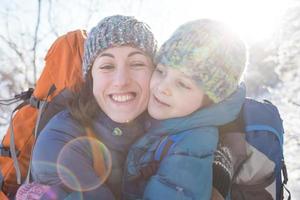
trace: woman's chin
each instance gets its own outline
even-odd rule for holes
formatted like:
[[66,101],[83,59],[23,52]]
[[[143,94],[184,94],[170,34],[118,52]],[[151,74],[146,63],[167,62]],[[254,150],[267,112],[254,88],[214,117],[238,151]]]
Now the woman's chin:
[[134,119],[125,118],[121,118],[120,117],[112,119],[114,121],[118,123],[128,123]]
[[108,115],[112,120],[118,123],[128,123],[136,119],[140,114],[140,113],[123,112],[118,112],[120,113],[110,114]]

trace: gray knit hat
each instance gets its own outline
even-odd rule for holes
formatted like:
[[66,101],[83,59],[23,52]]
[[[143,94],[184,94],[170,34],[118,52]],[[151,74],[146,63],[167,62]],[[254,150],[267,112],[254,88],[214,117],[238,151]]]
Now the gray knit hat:
[[85,42],[84,54],[83,61],[83,76],[84,78],[91,67],[98,54],[108,48],[126,45],[132,46],[138,48],[144,52],[152,58],[153,58],[156,52],[157,47],[157,43],[148,25],[144,23],[139,21],[133,17],[129,16],[116,15],[102,19],[90,32]]
[[210,98],[216,103],[221,101],[228,97],[236,90],[239,83],[247,62],[247,49],[245,43],[236,35],[225,27],[222,23],[213,20],[203,19],[186,23],[178,28],[171,37],[171,38],[164,43],[158,53],[155,61],[159,64],[178,69],[194,79]]

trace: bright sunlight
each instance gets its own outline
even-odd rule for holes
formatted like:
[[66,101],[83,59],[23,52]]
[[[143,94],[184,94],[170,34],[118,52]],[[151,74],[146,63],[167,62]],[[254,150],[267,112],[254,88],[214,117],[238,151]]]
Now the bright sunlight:
[[250,1],[238,0],[228,0],[224,1],[218,0],[212,0],[210,1],[197,1],[197,5],[194,6],[196,2],[194,1],[187,4],[186,10],[188,11],[187,15],[193,15],[188,18],[201,18],[205,17],[217,19],[226,23],[232,27],[236,31],[243,36],[246,40],[251,41],[257,41],[262,40],[271,35],[277,26],[279,26],[281,16],[287,7],[289,6],[287,1],[281,0],[254,0]]

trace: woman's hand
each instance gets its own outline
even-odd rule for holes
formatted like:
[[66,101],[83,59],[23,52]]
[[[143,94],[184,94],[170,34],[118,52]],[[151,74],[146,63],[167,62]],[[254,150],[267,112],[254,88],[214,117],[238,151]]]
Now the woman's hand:
[[42,196],[49,190],[50,186],[44,185],[34,182],[33,183],[25,184],[20,187],[17,192],[16,196],[16,200],[37,200],[41,199]]

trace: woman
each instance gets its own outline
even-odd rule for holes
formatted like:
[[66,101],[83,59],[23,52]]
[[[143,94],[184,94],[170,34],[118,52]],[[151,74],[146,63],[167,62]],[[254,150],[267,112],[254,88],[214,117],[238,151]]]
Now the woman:
[[[47,125],[41,133],[37,141],[33,154],[32,173],[34,184],[28,191],[31,196],[37,195],[36,199],[85,199],[119,199],[121,192],[121,180],[124,162],[129,147],[144,131],[144,112],[147,107],[149,91],[149,82],[154,67],[152,59],[156,49],[156,42],[153,35],[148,26],[132,17],[118,15],[105,18],[91,30],[85,43],[83,66],[84,83],[80,87],[80,92],[76,94],[68,109],[56,115]],[[26,194],[26,188],[22,187],[16,198],[22,199]]]

